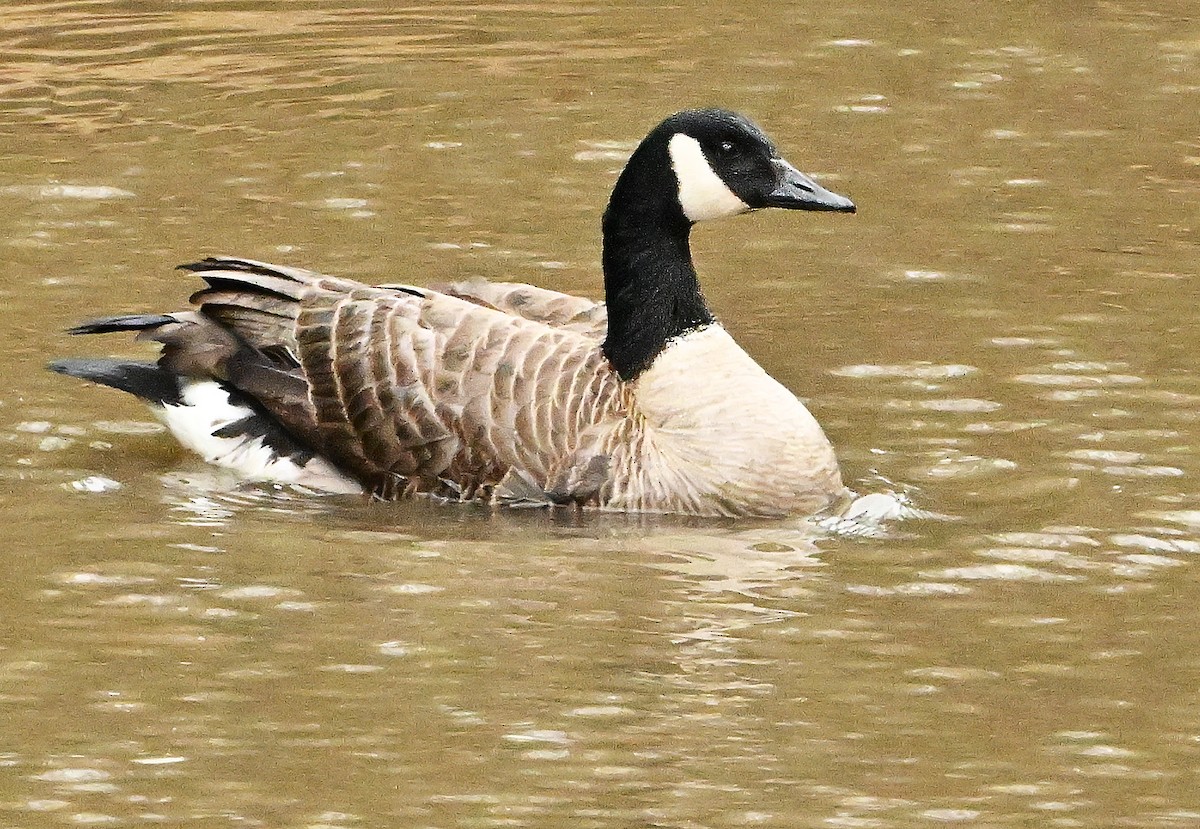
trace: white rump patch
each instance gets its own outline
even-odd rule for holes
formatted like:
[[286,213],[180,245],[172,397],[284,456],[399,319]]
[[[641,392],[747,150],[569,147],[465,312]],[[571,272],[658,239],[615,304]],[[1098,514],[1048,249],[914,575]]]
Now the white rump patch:
[[696,139],[683,133],[677,133],[669,139],[668,147],[673,169],[679,185],[679,201],[686,217],[694,222],[734,215],[747,211],[749,207],[732,191],[712,168],[704,154],[702,147]]
[[288,457],[280,456],[259,437],[245,436],[217,437],[214,432],[244,418],[261,416],[250,408],[232,403],[229,394],[219,383],[209,380],[183,381],[180,405],[150,405],[151,409],[183,446],[197,453],[208,462],[231,470],[246,480],[294,484],[324,491],[343,493],[360,493],[362,488],[322,458],[314,457],[302,466]]

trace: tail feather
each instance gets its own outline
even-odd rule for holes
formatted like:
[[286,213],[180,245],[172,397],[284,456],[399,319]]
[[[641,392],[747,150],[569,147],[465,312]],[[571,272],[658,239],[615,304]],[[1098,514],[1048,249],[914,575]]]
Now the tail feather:
[[[237,274],[236,279],[241,283],[255,283],[250,277],[259,277],[267,280],[266,284],[271,284],[273,289],[282,288],[279,284],[288,282],[305,285],[321,279],[323,275],[310,270],[267,263],[254,260],[231,257],[209,257],[197,262],[180,265],[176,269],[195,273],[207,280],[211,278],[219,278],[222,272],[229,274]],[[291,289],[283,289],[285,294]]]
[[[581,433],[615,416],[620,390],[598,347],[605,321],[604,305],[526,286],[503,285],[495,289],[460,287],[449,295],[405,285],[375,287],[310,271],[233,258],[210,258],[180,267],[208,283],[192,297],[193,310],[164,315],[131,315],[95,320],[72,329],[79,334],[127,331],[162,346],[157,366],[98,360],[60,360],[51,369],[118,388],[157,403],[183,399],[185,406],[163,406],[169,428],[185,444],[213,462],[261,475],[283,452],[303,467],[314,449],[343,487],[348,475],[386,496],[401,479],[405,490],[434,486],[442,478],[462,483],[471,491],[500,482],[509,468],[522,469],[535,484],[546,477]],[[547,495],[544,486],[531,489],[510,477],[497,497],[542,502],[560,497],[571,501],[601,485],[591,466]],[[569,400],[559,400],[565,387],[572,391]]]
[[82,323],[68,329],[68,333],[74,335],[109,333],[127,331],[138,331],[155,328],[174,321],[173,317],[160,314],[151,315],[125,315],[102,318]]
[[[279,268],[247,260],[209,259],[182,268],[197,273],[211,285],[196,294],[192,301],[201,306],[199,311],[185,311],[164,315],[134,315],[105,318],[77,326],[72,333],[85,334],[135,331],[139,340],[159,343],[162,347],[157,367],[179,379],[179,387],[193,380],[209,379],[229,385],[260,405],[304,443],[313,444],[320,438],[315,411],[299,361],[293,330],[300,305],[296,297],[311,288],[309,283],[322,277],[299,269]],[[74,361],[58,361],[63,367],[54,370],[128,390],[147,400],[152,395],[140,393],[116,374]]]
[[224,271],[203,271],[199,274],[210,287],[198,293],[204,294],[231,291],[245,293],[253,291],[276,301],[280,299],[294,301],[300,299],[306,285],[295,280],[278,275],[255,272],[251,273]]
[[51,371],[112,387],[132,394],[148,402],[161,405],[178,405],[181,401],[181,392],[177,376],[171,372],[154,364],[135,362],[104,358],[69,358],[52,361],[47,366]]
[[192,301],[198,305],[202,304],[205,310],[216,307],[242,307],[258,313],[287,320],[289,323],[295,320],[297,313],[296,303],[290,300],[281,303],[279,295],[252,293],[244,286],[229,289],[221,288],[207,288],[193,294]]
[[287,271],[292,270],[297,271],[301,270],[244,258],[224,256],[211,256],[199,261],[179,265],[176,269],[196,273],[224,270],[271,276],[282,275],[288,276]]

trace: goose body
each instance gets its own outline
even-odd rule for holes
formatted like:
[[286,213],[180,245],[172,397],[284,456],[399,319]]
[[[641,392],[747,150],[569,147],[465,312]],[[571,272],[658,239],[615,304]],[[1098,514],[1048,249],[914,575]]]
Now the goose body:
[[452,498],[588,506],[616,510],[711,515],[790,515],[816,512],[845,494],[832,447],[808,410],[742,350],[710,313],[700,292],[688,245],[689,229],[698,221],[766,207],[853,212],[853,203],[824,189],[782,160],[762,131],[742,117],[720,109],[678,112],[657,126],[637,148],[618,180],[603,220],[605,303],[516,283],[465,282],[434,288],[397,284],[378,286],[245,259],[213,258],[183,267],[205,280],[189,311],[105,318],[80,325],[72,333],[131,331],[162,346],[157,364],[105,359],[62,359],[51,369],[128,391],[145,400],[185,446],[249,479],[295,483],[333,492],[367,492],[385,499],[426,492]]

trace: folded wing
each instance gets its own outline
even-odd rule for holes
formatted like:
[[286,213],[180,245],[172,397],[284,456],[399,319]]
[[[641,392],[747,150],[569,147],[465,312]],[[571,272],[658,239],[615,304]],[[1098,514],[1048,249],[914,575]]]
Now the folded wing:
[[451,293],[400,285],[373,287],[312,272],[223,257],[186,266],[209,285],[192,297],[199,311],[166,316],[162,325],[144,330],[141,336],[164,343],[161,365],[179,373],[220,378],[254,399],[289,432],[383,497],[449,486],[468,498],[516,473],[546,489],[566,478],[579,461],[580,438],[619,416],[619,384],[600,351],[594,328],[604,309],[584,299],[575,305],[554,298],[576,299],[520,285]]

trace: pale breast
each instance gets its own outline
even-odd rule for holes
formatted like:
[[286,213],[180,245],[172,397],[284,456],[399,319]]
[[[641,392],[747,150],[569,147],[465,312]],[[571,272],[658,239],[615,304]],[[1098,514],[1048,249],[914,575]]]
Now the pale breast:
[[793,394],[759,367],[719,325],[712,325],[674,341],[632,385],[633,406],[628,426],[613,447],[613,468],[627,473],[614,475],[605,502],[610,508],[685,512],[721,515],[785,515],[817,511],[844,492],[834,450],[814,417]]

